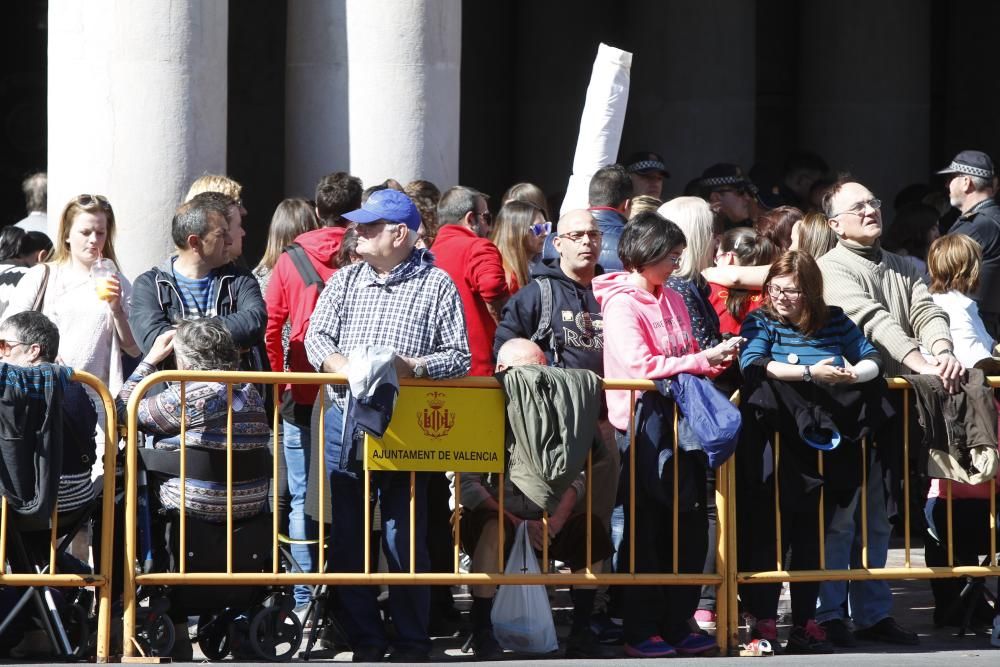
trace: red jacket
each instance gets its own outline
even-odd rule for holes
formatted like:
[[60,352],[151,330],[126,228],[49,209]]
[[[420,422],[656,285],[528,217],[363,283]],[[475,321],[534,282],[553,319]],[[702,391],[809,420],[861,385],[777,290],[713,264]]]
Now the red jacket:
[[499,250],[490,240],[476,236],[471,230],[457,224],[448,224],[440,228],[432,248],[436,266],[447,272],[455,284],[462,300],[466,321],[470,351],[472,356],[470,376],[488,376],[494,373],[494,365],[492,355],[493,340],[497,327],[486,306],[486,302],[510,297]]
[[[282,253],[274,268],[265,296],[268,318],[265,333],[265,344],[271,369],[278,370],[285,368],[281,331],[286,321],[290,321],[291,331],[288,354],[288,368],[294,372],[312,372],[315,368],[309,363],[304,346],[304,338],[318,295],[316,288],[306,289],[301,276],[287,253]],[[347,229],[338,227],[325,227],[301,234],[295,240],[303,249],[320,277],[325,281],[335,272],[334,260]],[[312,405],[319,387],[307,385],[290,385],[294,403]]]

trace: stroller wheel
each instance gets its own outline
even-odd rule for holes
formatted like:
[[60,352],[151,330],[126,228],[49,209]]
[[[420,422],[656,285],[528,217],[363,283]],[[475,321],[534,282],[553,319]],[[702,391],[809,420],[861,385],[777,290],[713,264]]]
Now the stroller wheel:
[[303,635],[303,628],[297,616],[280,605],[276,605],[263,608],[255,614],[250,624],[249,639],[252,650],[262,660],[281,662],[290,660],[299,649]]
[[174,626],[169,616],[150,612],[144,619],[136,634],[136,638],[145,654],[151,656],[164,657],[169,655],[173,649],[176,637]]
[[221,661],[230,653],[231,641],[229,631],[230,617],[226,613],[220,615],[210,614],[204,614],[199,617],[197,628],[197,642],[202,652],[206,658],[212,661]]

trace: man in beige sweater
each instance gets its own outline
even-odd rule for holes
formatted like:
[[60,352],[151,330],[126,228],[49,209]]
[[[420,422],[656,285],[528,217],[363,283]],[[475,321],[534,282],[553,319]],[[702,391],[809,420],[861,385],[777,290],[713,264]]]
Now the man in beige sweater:
[[[854,181],[838,182],[823,198],[824,211],[840,243],[817,261],[823,273],[825,301],[840,306],[881,352],[887,377],[908,373],[939,375],[948,391],[957,391],[964,370],[954,355],[947,314],[934,304],[921,277],[904,258],[881,249],[879,242],[882,233],[881,202],[864,186]],[[843,609],[849,593],[846,582],[826,582],[821,585],[816,620],[822,624],[834,645],[853,646],[856,638],[899,644],[918,644],[918,635],[901,628],[891,616],[892,594],[887,581],[852,581],[850,585],[850,612],[857,632],[851,635]],[[885,567],[891,530],[888,515],[889,494],[883,473],[892,456],[890,442],[879,448],[877,442],[869,457],[867,504],[868,567]],[[826,567],[832,569],[861,568],[860,489],[849,506],[835,508],[826,530]],[[925,357],[920,348],[931,353]]]

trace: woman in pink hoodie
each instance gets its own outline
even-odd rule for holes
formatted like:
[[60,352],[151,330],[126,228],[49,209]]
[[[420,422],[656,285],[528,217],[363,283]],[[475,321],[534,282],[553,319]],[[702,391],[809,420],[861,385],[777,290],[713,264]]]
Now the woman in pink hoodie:
[[[679,263],[685,247],[685,237],[678,226],[653,211],[631,219],[619,240],[618,253],[626,271],[597,276],[593,282],[594,294],[602,309],[604,325],[604,377],[615,379],[663,379],[682,373],[711,376],[721,373],[738,355],[740,338],[734,338],[701,352],[692,334],[688,312],[681,296],[664,285]],[[624,594],[625,653],[633,657],[660,657],[705,654],[715,649],[715,639],[689,630],[687,623],[696,610],[700,594],[699,586],[626,586]],[[668,509],[636,487],[636,572],[672,572],[672,515]],[[627,452],[631,404],[629,391],[607,391],[609,419],[616,429],[620,450]],[[701,571],[708,541],[691,537],[678,545],[680,572]],[[703,502],[697,510],[679,512],[679,535],[704,537],[708,527]],[[626,522],[630,509],[625,507]],[[703,478],[699,487],[706,488]]]

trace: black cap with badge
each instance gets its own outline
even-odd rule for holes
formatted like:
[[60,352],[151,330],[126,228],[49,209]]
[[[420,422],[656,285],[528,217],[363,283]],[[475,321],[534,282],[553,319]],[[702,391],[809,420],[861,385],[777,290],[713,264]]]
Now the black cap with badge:
[[963,174],[988,179],[993,178],[995,171],[993,162],[987,154],[981,151],[971,150],[965,150],[956,155],[955,157],[947,167],[937,172],[937,174]]

